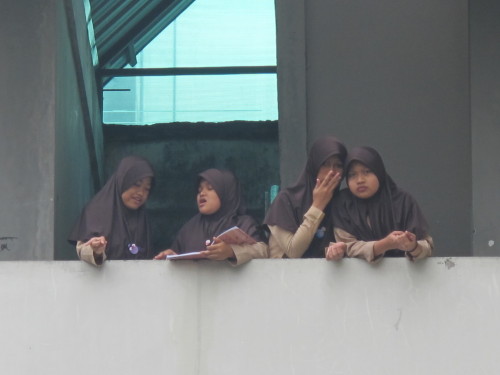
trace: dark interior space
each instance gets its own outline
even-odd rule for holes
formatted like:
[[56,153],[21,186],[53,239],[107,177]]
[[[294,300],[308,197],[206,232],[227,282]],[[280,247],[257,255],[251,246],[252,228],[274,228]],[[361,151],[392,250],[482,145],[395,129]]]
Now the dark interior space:
[[153,247],[158,251],[169,247],[180,227],[197,212],[195,201],[197,174],[208,168],[230,169],[240,181],[248,213],[254,217],[258,222],[262,222],[266,207],[266,198],[272,185],[279,185],[278,121],[254,122],[237,121],[223,123],[177,123],[140,126],[104,125],[105,175],[109,176],[114,170],[122,157],[133,154],[143,156],[151,162],[156,174],[154,189],[147,204],[151,224]]

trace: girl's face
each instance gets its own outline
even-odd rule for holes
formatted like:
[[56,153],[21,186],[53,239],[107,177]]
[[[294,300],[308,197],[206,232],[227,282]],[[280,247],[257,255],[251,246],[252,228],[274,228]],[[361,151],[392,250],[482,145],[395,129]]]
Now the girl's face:
[[124,206],[132,210],[136,210],[140,208],[147,200],[150,192],[152,181],[152,177],[147,177],[138,181],[133,185],[122,193],[121,198]]
[[343,164],[341,160],[338,155],[333,155],[324,162],[323,163],[320,168],[317,175],[317,180],[318,178],[321,182],[324,179],[330,170],[333,170],[334,174],[335,173],[339,172],[342,177],[343,171]]
[[350,190],[353,195],[357,197],[362,199],[366,199],[370,198],[377,193],[380,185],[377,176],[365,165],[361,163],[357,162],[353,162],[350,166],[349,170],[347,174],[347,183]]
[[213,188],[207,181],[203,179],[200,183],[198,190],[197,199],[198,208],[200,213],[204,215],[210,215],[215,213],[219,210],[221,206],[221,202],[219,196]]

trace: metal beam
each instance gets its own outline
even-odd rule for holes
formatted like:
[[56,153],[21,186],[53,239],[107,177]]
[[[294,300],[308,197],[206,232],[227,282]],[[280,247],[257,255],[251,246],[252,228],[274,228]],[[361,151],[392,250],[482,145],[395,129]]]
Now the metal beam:
[[65,1],[64,4],[65,13],[68,20],[67,24],[70,41],[71,49],[76,75],[77,84],[81,105],[85,136],[88,147],[89,159],[93,185],[95,191],[97,192],[101,186],[101,176],[98,159],[97,146],[94,137],[94,132],[92,124],[92,118],[90,105],[87,99],[84,70],[82,64],[82,59],[79,51],[75,17],[72,1]]
[[244,74],[277,74],[277,66],[237,66],[235,67],[189,67],[167,68],[147,68],[125,69],[99,69],[98,74],[102,77],[122,77],[145,76],[170,76],[193,75],[221,75]]

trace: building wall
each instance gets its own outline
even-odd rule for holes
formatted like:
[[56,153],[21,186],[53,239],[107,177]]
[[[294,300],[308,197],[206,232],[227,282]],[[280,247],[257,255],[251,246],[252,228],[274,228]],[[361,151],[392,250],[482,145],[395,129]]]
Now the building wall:
[[293,183],[298,177],[307,159],[308,137],[307,112],[307,79],[306,75],[307,67],[306,23],[305,14],[306,9],[305,0],[275,0],[276,14],[277,63],[278,69],[277,79],[278,85],[278,94],[280,162],[280,173],[282,186],[287,186]]
[[[472,255],[472,171],[469,84],[468,1],[445,0],[437,2],[433,0],[396,2],[388,0],[374,1],[290,1],[277,0],[278,15],[278,64],[280,107],[280,143],[282,182],[289,183],[295,179],[305,161],[305,148],[297,148],[297,134],[303,137],[308,145],[321,135],[332,134],[344,140],[347,146],[370,145],[379,150],[386,164],[387,170],[399,185],[412,193],[420,204],[430,224],[438,255]],[[291,117],[304,118],[304,129],[297,133],[287,120]],[[290,90],[290,80],[295,80],[304,92],[300,97]],[[305,59],[299,59],[295,54],[305,52]]]
[[500,258],[430,258],[419,263],[411,263],[404,259],[386,259],[376,266],[354,258],[333,263],[318,259],[302,260],[255,260],[237,269],[224,262],[194,261],[110,261],[99,270],[82,262],[0,262],[0,322],[2,371],[11,375],[35,373],[70,374],[181,374],[185,375],[306,374],[494,374],[499,372],[498,349],[500,299],[498,283]]
[[0,234],[0,260],[21,259],[51,259],[54,246],[53,234],[54,230],[54,181],[54,155],[55,141],[54,137],[55,109],[55,45],[49,41],[54,40],[56,33],[56,24],[53,1],[36,1],[22,2],[7,0],[0,3],[0,45],[2,45],[2,68],[0,72],[0,158]]
[[471,71],[471,108],[473,171],[472,175],[473,191],[473,211],[474,225],[473,246],[475,255],[488,256],[500,254],[500,221],[498,212],[500,207],[500,192],[498,188],[500,172],[500,151],[499,147],[500,135],[500,46],[498,42],[500,33],[500,2],[492,0],[475,0],[470,2],[470,9]]
[[[3,67],[0,72],[0,85],[4,88],[0,92],[0,174],[0,189],[2,193],[0,200],[0,260],[27,259],[33,260],[75,257],[75,252],[66,240],[77,215],[93,193],[95,185],[99,183],[91,174],[91,156],[93,147],[102,148],[102,136],[94,131],[95,141],[93,146],[89,145],[84,126],[85,113],[91,113],[90,123],[100,125],[100,112],[97,105],[97,95],[90,56],[85,54],[85,44],[76,45],[77,33],[87,38],[83,5],[76,1],[27,1],[19,2],[11,0],[0,3],[0,42],[4,46]],[[84,111],[82,97],[88,93],[90,98],[85,101],[91,108]],[[83,49],[78,56],[85,61],[75,60],[73,50]],[[86,88],[82,89],[83,74],[89,77]],[[74,20],[68,20],[68,14],[80,20],[77,27]]]

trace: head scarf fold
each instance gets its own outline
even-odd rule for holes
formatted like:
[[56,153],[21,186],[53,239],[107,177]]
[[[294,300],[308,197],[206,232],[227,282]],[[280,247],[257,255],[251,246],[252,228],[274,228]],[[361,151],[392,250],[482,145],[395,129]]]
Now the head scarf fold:
[[[280,191],[270,207],[265,219],[264,223],[268,225],[276,225],[290,232],[295,233],[303,221],[304,214],[308,211],[312,204],[313,192],[321,165],[329,158],[336,155],[340,158],[341,162],[344,163],[346,155],[346,149],[343,143],[335,137],[327,136],[315,141],[310,149],[307,162],[305,167],[295,184]],[[320,226],[326,229],[323,237],[315,237],[308,249],[303,257],[324,257],[324,248],[329,242],[333,241],[333,237],[331,229],[331,214],[329,206],[325,210],[325,216]],[[335,190],[338,191],[339,187]]]
[[[361,199],[354,196],[348,188],[342,190],[333,200],[332,211],[334,226],[344,230],[362,241],[375,241],[383,238],[393,231],[408,231],[414,233],[419,241],[427,236],[428,225],[417,202],[410,194],[399,188],[387,173],[381,157],[377,151],[370,147],[355,147],[348,153],[345,170],[347,176],[350,166],[355,162],[361,163],[370,169],[377,177],[380,185],[376,194],[368,199]],[[404,252],[397,250],[390,250],[385,256],[402,256]]]
[[[150,246],[150,238],[148,221],[144,205],[134,211],[124,206],[121,195],[134,184],[141,179],[148,177],[154,178],[154,173],[149,161],[137,156],[128,156],[121,160],[116,170],[103,187],[85,207],[68,240],[73,244],[79,241],[87,242],[92,237],[104,236],[107,240],[106,255],[108,259],[143,259],[152,257],[152,250]],[[129,244],[136,244],[139,248],[139,252],[133,255],[129,249]]]
[[171,247],[174,250],[178,253],[182,253],[194,251],[199,251],[205,249],[205,241],[213,238],[233,226],[237,226],[252,237],[257,241],[263,241],[264,238],[254,219],[250,216],[245,214],[246,212],[241,195],[240,185],[233,173],[227,170],[212,169],[208,169],[198,175],[197,185],[203,180],[206,180],[215,190],[221,202],[221,206],[218,211],[210,215],[206,215],[199,213],[190,219],[181,229],[177,235]]

